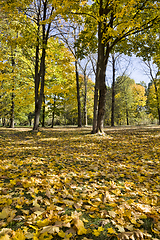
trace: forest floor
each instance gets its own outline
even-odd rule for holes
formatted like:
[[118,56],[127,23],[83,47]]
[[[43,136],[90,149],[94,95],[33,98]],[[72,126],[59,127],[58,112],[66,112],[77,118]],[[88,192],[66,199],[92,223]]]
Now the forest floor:
[[81,239],[85,240],[90,239],[104,240],[119,239],[149,239],[156,240],[160,239],[160,126],[144,127],[140,127],[125,127],[105,128],[106,135],[102,136],[90,134],[92,128],[84,128],[56,127],[52,129],[46,128],[40,128],[40,132],[34,132],[29,128],[17,128],[13,129],[5,128],[0,128],[0,240],[19,240],[32,239],[36,240],[63,239],[67,240],[72,239]]

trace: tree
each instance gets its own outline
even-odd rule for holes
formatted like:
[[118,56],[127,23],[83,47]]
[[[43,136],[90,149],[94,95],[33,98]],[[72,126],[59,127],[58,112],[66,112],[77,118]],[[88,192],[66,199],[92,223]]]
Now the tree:
[[[98,108],[98,112],[94,118],[94,122],[97,124],[93,123],[93,133],[98,132],[103,133],[103,124],[105,112],[105,107],[107,90],[105,80],[105,75],[109,57],[112,50],[120,41],[126,41],[131,36],[150,28],[159,21],[159,15],[157,6],[159,3],[152,1],[147,1],[149,0],[138,2],[140,1],[107,1],[102,0],[98,1],[94,1],[89,7],[90,11],[89,13],[97,25],[98,29],[98,53],[97,70],[95,88],[95,99],[98,99],[98,93],[99,93]],[[97,101],[94,102],[97,104]]]
[[116,80],[115,87],[116,85],[115,104],[115,119],[118,125],[119,124],[124,124],[128,125],[141,122],[141,120],[146,110],[145,108],[146,104],[146,100],[147,98],[145,94],[145,87],[139,84],[136,84],[134,80],[125,75],[123,76],[119,76]]
[[116,80],[116,87],[118,90],[117,89],[116,100],[116,105],[118,112],[118,117],[119,119],[123,119],[125,118],[127,126],[128,124],[129,126],[129,121],[130,115],[132,111],[132,107],[133,99],[132,90],[131,86],[135,83],[133,79],[131,79],[127,76],[121,76],[123,77],[118,77]]
[[22,50],[19,44],[21,38],[20,35],[20,25],[17,15],[14,17],[15,12],[14,11],[8,14],[2,11],[3,19],[1,19],[2,24],[1,27],[1,45],[0,50],[1,62],[2,66],[1,73],[1,115],[4,120],[6,118],[10,120],[9,126],[14,128],[14,121],[16,118],[19,122],[23,119],[27,119],[27,111],[32,111],[33,95],[32,96],[33,90],[33,86],[31,81],[29,80],[32,74],[32,70],[28,66],[28,62],[25,58]]
[[146,114],[146,103],[147,99],[146,95],[146,91],[145,87],[140,84],[133,84],[131,87],[133,99],[132,108],[132,113],[133,117],[136,122],[139,122],[143,120],[143,116],[147,115]]
[[[125,60],[125,64],[125,68],[123,68],[123,72],[121,76],[122,77],[126,75],[126,71],[127,71],[129,64],[130,66],[130,61],[127,61],[126,63],[126,60],[123,55],[116,50],[116,52],[114,48],[114,50],[111,54],[111,60],[108,61],[111,63],[112,71],[112,85],[111,87],[112,95],[111,99],[112,98],[111,115],[111,126],[114,126],[115,110],[115,101],[116,85],[116,73],[119,67],[119,70],[122,66],[122,64],[120,62],[123,60]],[[120,82],[119,83],[120,85]]]
[[[155,103],[155,106],[157,110],[157,114],[156,115],[158,118],[158,123],[160,126],[160,94],[159,89],[160,85],[159,70],[160,69],[155,68],[154,64],[153,64],[152,60],[148,60],[148,62],[146,59],[145,64],[148,68],[149,72],[149,76],[151,80],[152,86],[153,87],[154,85],[154,95],[156,96],[153,96],[151,93],[150,97],[148,98],[150,99],[149,102],[151,103],[151,98],[150,100],[151,96],[152,95],[153,97],[153,99],[154,99],[150,105],[150,106],[154,107],[152,106],[153,102]],[[151,91],[151,87],[148,91],[153,93],[153,88]],[[155,114],[154,115],[155,117]]]
[[[79,64],[78,50],[76,45],[77,37],[80,31],[80,25],[76,23],[75,24],[75,20],[74,20],[74,24],[70,24],[72,23],[69,21],[68,22],[67,30],[66,28],[65,31],[63,26],[61,27],[57,26],[57,28],[61,36],[62,41],[64,42],[74,57],[75,59],[75,68],[76,82],[77,100],[78,118],[78,127],[82,127],[82,122],[81,109],[80,92],[79,77],[78,62]],[[67,32],[67,36],[65,32],[65,34],[64,35],[64,31]],[[68,36],[69,34],[70,36],[69,38]]]
[[[126,52],[127,50],[129,54],[132,52],[138,57],[140,57],[145,66],[143,70],[147,76],[148,76],[151,81],[151,85],[153,85],[156,98],[154,96],[154,100],[150,106],[152,105],[152,109],[153,107],[153,102],[155,103],[155,107],[157,108],[157,112],[156,116],[154,113],[154,117],[157,116],[158,118],[158,122],[160,125],[160,106],[159,101],[160,103],[160,97],[158,91],[160,79],[159,77],[160,73],[160,61],[159,57],[160,53],[160,37],[159,32],[160,22],[157,22],[150,30],[150,32],[147,28],[143,33],[143,37],[141,32],[140,32],[131,38],[126,48]],[[149,90],[151,90],[152,93],[154,91],[150,89],[153,88],[149,85]],[[151,99],[148,101],[151,102]]]
[[46,58],[46,51],[51,25],[51,21],[47,22],[52,16],[53,10],[54,12],[54,7],[50,4],[48,0],[43,1],[39,0],[35,3],[33,3],[33,7],[31,11],[29,7],[29,9],[26,9],[26,14],[33,19],[36,25],[36,41],[35,62],[35,74],[34,78],[35,84],[35,113],[33,130],[38,130],[39,120],[42,103],[44,95],[45,76],[45,72],[46,62],[45,64]]

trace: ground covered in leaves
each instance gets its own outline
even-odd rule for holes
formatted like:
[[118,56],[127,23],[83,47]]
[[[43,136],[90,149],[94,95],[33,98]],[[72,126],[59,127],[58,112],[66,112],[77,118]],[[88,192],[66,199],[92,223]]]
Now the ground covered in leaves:
[[135,128],[118,129],[110,128],[106,129],[106,136],[91,135],[91,129],[66,128],[42,129],[38,132],[33,132],[29,129],[10,129],[0,128],[0,218],[0,240],[17,240],[32,239],[36,240],[51,239],[81,239],[85,240],[90,239],[152,239],[156,240],[160,239],[160,127],[144,128],[137,127]]

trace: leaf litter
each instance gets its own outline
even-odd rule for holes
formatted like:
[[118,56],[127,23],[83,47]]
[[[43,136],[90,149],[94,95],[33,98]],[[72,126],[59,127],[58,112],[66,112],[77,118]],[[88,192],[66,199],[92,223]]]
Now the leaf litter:
[[67,129],[61,128],[53,130],[47,129],[43,129],[37,133],[30,131],[3,129],[0,129],[1,136],[0,169],[0,240],[47,239],[81,239],[85,240],[90,239],[149,239],[156,240],[160,238],[160,128],[151,128],[119,129],[106,131],[106,136],[91,135],[89,129]]

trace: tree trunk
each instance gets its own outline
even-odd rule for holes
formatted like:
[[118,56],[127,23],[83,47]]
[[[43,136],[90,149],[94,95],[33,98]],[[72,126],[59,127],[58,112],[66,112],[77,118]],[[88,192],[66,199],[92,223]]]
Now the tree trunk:
[[111,117],[111,126],[114,126],[114,117],[115,103],[115,62],[114,53],[112,56],[112,65],[113,71],[112,69],[113,73],[113,77],[112,81],[113,79],[112,86],[112,102]]
[[98,34],[99,35],[98,42],[98,60],[97,64],[96,83],[97,87],[98,85],[99,92],[98,111],[97,119],[97,123],[96,132],[99,133],[103,133],[104,118],[105,114],[106,96],[107,90],[105,80],[106,67],[109,55],[109,51],[107,51],[107,48],[105,53],[105,47],[103,43],[102,42],[102,36],[101,27],[101,23],[99,23],[99,27]]
[[6,124],[6,120],[5,117],[3,118],[2,119],[2,125],[4,128]]
[[14,106],[15,108],[14,99],[14,86],[12,89],[12,98],[11,96],[12,101],[10,102],[12,102],[11,106],[11,110],[10,121],[10,128],[14,128]]
[[159,99],[157,85],[155,80],[153,81],[154,83],[155,90],[157,103],[158,119],[158,125],[160,125],[160,108]]
[[[109,53],[111,49],[109,47],[109,43],[105,44],[103,40],[103,31],[106,27],[106,23],[100,21],[98,24],[98,56],[96,74],[95,93],[94,98],[95,96],[94,103],[94,112],[93,131],[91,132],[95,133],[95,132],[104,134],[103,133],[103,129],[105,112],[106,96],[107,90],[105,82],[105,75],[107,63],[108,63]],[[103,2],[104,1],[100,0],[99,3],[99,16],[103,16],[104,13]],[[99,92],[98,90],[99,96],[98,105],[97,124],[95,119],[96,115],[96,107],[97,109],[96,103],[98,98],[97,89],[98,88]]]
[[127,125],[129,125],[129,118],[128,109],[126,107],[126,117]]
[[64,104],[64,125],[66,125],[66,110],[65,101]]
[[[40,66],[40,70],[39,67],[39,50],[40,52],[39,45],[40,26],[40,8],[37,17],[37,24],[38,28],[37,33],[38,34],[37,39],[36,55],[35,74],[35,114],[33,130],[38,130],[39,124],[40,113],[41,109],[44,92],[45,71],[45,63],[46,49],[48,37],[48,34],[47,37],[45,33],[46,31],[46,24],[43,24],[42,27],[42,35],[43,41],[42,50],[42,54]],[[43,21],[47,20],[46,19],[47,7],[47,2],[45,1],[42,3],[44,4],[43,15]],[[50,26],[48,27],[47,34],[49,31]],[[39,84],[40,86],[40,93],[39,90]],[[39,72],[38,70],[39,68]],[[40,84],[41,82],[41,86]]]
[[[14,128],[14,114],[15,102],[14,104],[15,95],[14,90],[15,92],[15,85],[14,87],[15,83],[14,82],[15,80],[13,76],[12,92],[11,97],[11,106],[10,121],[10,126],[8,127],[13,128]],[[13,67],[12,72],[13,73],[14,72],[15,62],[12,51],[11,50],[12,56],[12,60],[11,58],[12,64],[12,69]]]
[[37,16],[37,28],[38,26],[37,33],[37,44],[36,48],[35,65],[35,80],[34,78],[35,86],[35,108],[34,121],[33,130],[38,130],[39,123],[40,111],[39,100],[38,102],[39,94],[38,95],[40,80],[39,63],[39,51],[40,51],[39,47],[39,43],[40,27],[40,8]]
[[98,108],[98,93],[97,78],[95,83],[94,98],[94,103],[93,118],[93,126],[92,133],[96,133],[97,126],[97,122]]
[[43,95],[43,108],[42,121],[42,127],[45,127],[45,95]]
[[35,114],[34,125],[33,130],[38,130],[39,124],[40,113],[41,109],[42,103],[44,92],[44,88],[45,72],[45,51],[46,51],[44,47],[42,50],[41,66],[42,67],[41,72],[42,72],[41,77],[41,82],[40,93],[36,102],[35,107]]
[[81,110],[80,94],[79,80],[79,76],[78,71],[77,61],[75,61],[75,65],[76,77],[76,81],[77,93],[77,97],[78,111],[78,127],[82,127],[82,123]]
[[84,72],[84,83],[85,87],[84,100],[84,126],[87,126],[88,125],[87,118],[87,83],[86,72]]
[[97,123],[98,107],[98,100],[99,96],[98,87],[98,80],[97,76],[98,70],[98,63],[97,61],[96,74],[95,84],[94,95],[94,102],[93,117],[93,125],[92,132],[93,134],[96,133],[97,127]]
[[54,120],[55,112],[53,109],[52,116],[52,123],[51,128],[53,128],[54,124]]
[[97,128],[96,132],[103,133],[104,118],[105,114],[106,97],[107,90],[106,85],[104,85],[103,88],[100,89],[99,94],[99,102],[98,109],[97,124]]
[[53,128],[54,124],[55,113],[56,101],[56,94],[54,97],[54,103],[52,115],[52,123],[51,128]]

